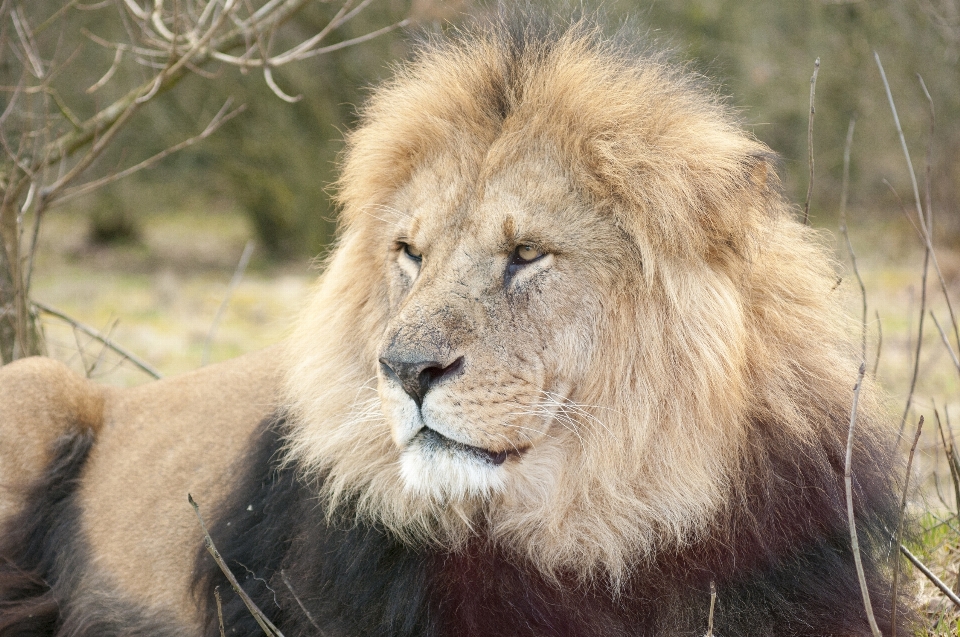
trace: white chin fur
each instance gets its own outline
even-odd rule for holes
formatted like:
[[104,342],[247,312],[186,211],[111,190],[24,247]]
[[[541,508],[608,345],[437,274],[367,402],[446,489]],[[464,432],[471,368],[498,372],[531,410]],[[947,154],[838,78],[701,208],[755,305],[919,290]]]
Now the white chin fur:
[[401,474],[406,490],[419,497],[425,497],[440,502],[460,501],[478,497],[484,498],[503,490],[504,484],[504,468],[454,450],[444,449],[429,449],[415,443],[406,447],[401,454],[400,463]]

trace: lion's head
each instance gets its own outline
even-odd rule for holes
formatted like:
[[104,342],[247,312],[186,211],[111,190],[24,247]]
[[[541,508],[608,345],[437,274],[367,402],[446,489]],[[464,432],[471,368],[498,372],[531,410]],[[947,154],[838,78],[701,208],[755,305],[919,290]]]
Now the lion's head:
[[563,568],[618,577],[631,562],[657,550],[683,545],[708,532],[732,505],[754,457],[753,432],[758,423],[776,423],[775,437],[801,439],[812,436],[849,397],[850,375],[833,268],[810,230],[797,223],[780,196],[768,148],[743,132],[722,103],[660,57],[642,54],[581,24],[541,36],[494,29],[424,46],[418,56],[373,96],[345,150],[339,195],[343,210],[341,239],[291,342],[287,397],[295,428],[287,443],[306,477],[323,477],[321,493],[330,503],[352,502],[359,514],[408,539],[454,545],[481,529],[495,541],[524,553],[548,572]]

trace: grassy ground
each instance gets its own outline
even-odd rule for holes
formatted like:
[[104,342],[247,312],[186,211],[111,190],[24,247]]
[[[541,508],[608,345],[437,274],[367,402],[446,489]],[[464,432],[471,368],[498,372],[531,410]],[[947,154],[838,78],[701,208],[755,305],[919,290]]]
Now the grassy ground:
[[[140,242],[106,249],[89,246],[86,217],[76,213],[51,213],[44,226],[34,278],[33,297],[108,335],[169,375],[200,366],[213,319],[223,301],[238,260],[251,233],[244,218],[221,206],[207,204],[194,206],[203,212],[168,210],[146,214]],[[907,222],[880,222],[851,214],[850,232],[868,295],[868,365],[888,393],[891,422],[899,422],[909,393],[917,341],[923,252],[915,231]],[[944,449],[936,424],[938,415],[946,432],[948,419],[960,430],[960,377],[927,313],[918,376],[905,429],[909,438],[921,413],[927,422],[915,459],[912,481],[920,487],[911,506],[923,515],[924,536],[916,551],[955,590],[960,589],[960,519]],[[307,260],[280,266],[265,263],[255,255],[210,342],[210,361],[222,360],[280,341],[301,305],[316,274]],[[151,378],[114,353],[59,320],[45,316],[44,325],[49,353],[107,384],[133,385]],[[918,635],[960,635],[960,614],[925,578],[913,576],[913,587],[928,622]],[[960,249],[946,245],[937,247],[938,262],[955,303],[960,303]],[[842,244],[837,255],[846,265],[842,284],[853,316],[861,316],[861,295]],[[927,305],[946,329],[950,318],[932,266],[928,276]],[[851,388],[858,371],[850,369]]]
[[[147,215],[139,242],[106,248],[89,245],[86,217],[76,214],[53,214],[45,221],[34,275],[33,296],[114,339],[166,374],[177,374],[200,366],[215,317],[226,295],[231,278],[251,232],[244,218],[216,207],[201,214],[175,211]],[[280,266],[265,264],[256,251],[240,283],[231,293],[228,305],[209,343],[209,362],[227,359],[278,342],[290,325],[315,275],[308,261]],[[151,378],[98,343],[56,318],[44,317],[44,329],[49,353],[108,384],[131,385],[147,381]]]

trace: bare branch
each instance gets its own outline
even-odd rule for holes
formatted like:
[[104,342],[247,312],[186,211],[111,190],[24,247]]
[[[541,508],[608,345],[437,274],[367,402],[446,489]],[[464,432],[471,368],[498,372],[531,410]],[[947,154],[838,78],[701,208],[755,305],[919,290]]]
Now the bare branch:
[[955,502],[958,511],[960,511],[960,458],[957,453],[954,443],[953,433],[948,426],[949,438],[947,437],[940,419],[938,410],[934,409],[934,414],[936,421],[939,434],[946,454],[947,462],[954,488]]
[[931,309],[930,314],[936,326],[943,342],[956,369],[960,372],[960,361],[954,352],[949,340],[932,310]]
[[708,619],[708,628],[705,637],[714,637],[713,629],[714,623],[714,616],[716,597],[716,590],[715,581],[710,581],[710,603]]
[[40,56],[37,45],[25,16],[23,15],[22,8],[18,6],[11,13],[11,18],[18,36],[21,42],[22,50],[29,61],[34,75],[39,79],[43,79],[45,75],[45,71]]
[[255,245],[254,241],[250,240],[246,244],[222,302],[218,309],[205,340],[201,362],[201,366],[206,366],[209,360],[210,350],[214,335],[218,326],[236,288],[239,284],[242,278],[253,252]]
[[[945,281],[940,269],[932,243],[932,230],[922,208],[916,174],[909,153],[888,82],[878,55],[875,51],[874,56],[880,72],[896,127],[908,168],[914,195],[916,209],[922,232],[922,236],[939,279],[944,298],[947,305],[958,346],[960,346],[960,329],[947,289]],[[935,121],[935,114],[933,102],[921,77],[920,80],[921,85],[929,103],[931,114],[931,129],[930,139],[932,144]]]
[[368,41],[399,28],[404,28],[410,24],[410,20],[403,20],[395,24],[390,25],[366,34],[335,44],[310,51],[301,55],[296,59],[301,60],[325,54],[345,48],[357,45]]
[[325,637],[326,634],[315,621],[311,613],[310,613],[302,602],[290,583],[284,570],[282,568],[279,573],[284,584],[293,596],[295,600],[298,604],[311,624],[318,632],[321,637]]
[[219,590],[219,585],[214,590],[214,594],[217,607],[218,617],[218,623],[221,637],[225,637],[225,628],[223,620],[222,608],[222,604],[220,595]]
[[875,312],[878,333],[877,348],[875,356],[874,366],[872,372],[872,377],[876,380],[882,350],[883,338],[883,333],[882,322],[878,311],[876,309]]
[[113,76],[121,63],[125,47],[117,46],[114,60],[106,73],[95,83],[86,90],[87,95],[95,92],[107,83]]
[[860,392],[866,369],[865,364],[861,363],[858,374],[857,382],[854,388],[854,396],[847,441],[844,477],[846,492],[847,510],[852,549],[866,613],[869,624],[874,637],[882,637],[874,616],[863,567],[854,514],[851,467],[852,461],[852,452],[857,410]]
[[[852,264],[853,269],[861,291],[862,306],[861,355],[861,360],[866,362],[867,314],[867,299],[865,286],[858,268],[856,256],[849,235],[846,216],[846,209],[848,193],[850,158],[856,119],[851,118],[848,128],[844,150],[843,173],[843,184],[841,193],[840,214],[840,230],[845,242]],[[812,168],[812,151],[811,154],[811,188],[813,175]],[[812,122],[813,112],[811,107],[811,124]],[[808,191],[808,204],[810,194]]]
[[[908,492],[910,473],[916,448],[921,434],[924,422],[924,418],[921,414],[918,424],[913,442],[910,449],[904,482],[897,529],[896,544],[901,546],[902,542],[903,522]],[[897,599],[898,583],[900,572],[900,566],[899,559],[894,559],[894,573],[891,591],[891,637],[896,637],[896,618],[898,607]]]
[[809,214],[810,202],[813,190],[814,174],[813,133],[813,126],[815,114],[815,96],[816,82],[820,65],[820,59],[818,56],[815,61],[813,74],[810,81],[810,101],[808,123],[808,153],[809,175],[808,189],[804,211],[804,216],[803,221],[805,225],[809,225]]
[[30,301],[33,306],[45,313],[56,317],[66,322],[71,325],[76,329],[99,341],[125,358],[145,372],[157,379],[163,378],[162,375],[158,370],[141,359],[128,350],[115,343],[108,337],[103,335],[98,331],[77,321],[64,313],[50,306],[35,300]]
[[893,99],[890,87],[888,82],[881,62],[878,54],[875,50],[874,55],[876,63],[879,69],[888,100],[894,119],[900,143],[908,165],[911,182],[914,194],[917,213],[922,223],[924,216],[916,176],[902,129]]
[[231,103],[229,99],[202,132],[162,151],[126,169],[106,176],[102,178],[64,191],[55,198],[60,203],[92,192],[104,186],[122,179],[135,173],[148,168],[170,155],[189,147],[211,135],[224,124],[244,111],[246,107],[242,105],[230,112],[226,112]]
[[259,608],[242,588],[230,569],[219,553],[206,527],[198,506],[190,494],[188,494],[188,501],[194,510],[201,526],[204,537],[204,545],[230,583],[233,589],[245,604],[251,614],[268,637],[284,637],[282,632],[278,629],[273,624]]
[[944,583],[935,575],[911,552],[901,543],[900,548],[901,553],[937,587],[949,599],[960,609],[960,598]]
[[298,102],[302,99],[303,95],[291,96],[285,93],[275,82],[273,76],[271,67],[265,64],[263,72],[265,81],[267,85],[275,95],[284,101],[290,103],[294,103]]

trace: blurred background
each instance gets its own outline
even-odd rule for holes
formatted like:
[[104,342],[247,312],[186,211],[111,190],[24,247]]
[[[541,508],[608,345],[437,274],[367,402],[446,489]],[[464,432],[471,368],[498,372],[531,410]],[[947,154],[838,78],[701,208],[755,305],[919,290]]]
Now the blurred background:
[[[344,132],[352,128],[365,95],[411,52],[414,33],[441,31],[495,7],[466,0],[256,0],[214,30],[233,0],[176,0],[158,14],[140,0],[0,0],[0,140],[5,155],[0,165],[0,231],[5,241],[7,264],[28,263],[30,267],[0,269],[0,311],[27,297],[38,303],[23,316],[39,321],[35,347],[104,382],[130,386],[152,377],[102,341],[121,345],[160,375],[179,373],[280,341],[317,276],[316,259],[330,248],[338,214],[329,196]],[[836,249],[839,274],[856,322],[866,313],[867,367],[889,394],[891,418],[911,433],[921,413],[929,423],[914,464],[927,496],[927,556],[950,585],[959,588],[959,468],[949,420],[960,421],[960,365],[955,365],[956,339],[947,300],[960,289],[960,0],[632,0],[607,0],[603,5],[611,25],[628,19],[655,47],[666,48],[737,109],[745,127],[779,154],[783,185],[802,216],[809,184],[808,138],[811,79],[819,57],[812,134],[815,176],[809,205],[811,222]],[[223,29],[250,25],[279,12],[283,19],[254,39],[241,33],[222,49],[233,56],[191,58],[178,67],[187,50],[204,52],[206,27],[217,44]],[[882,61],[912,161],[936,259],[926,258],[911,178],[875,55]],[[932,589],[920,587],[931,616],[930,634],[957,634],[956,618]],[[121,101],[132,112],[117,129],[94,125]],[[323,40],[289,63],[272,54],[295,49],[320,33]],[[843,208],[858,269],[840,231]],[[77,176],[70,172],[102,141],[106,141]],[[152,157],[145,168],[114,182],[112,177]],[[0,342],[11,325],[8,311],[0,313]],[[569,11],[554,2],[529,2],[561,14]],[[267,74],[251,60],[277,59]],[[946,348],[936,322],[954,344]]]
[[[324,45],[333,50],[273,69],[274,91],[259,70],[208,60],[145,103],[81,176],[87,182],[113,174],[199,134],[226,103],[245,109],[204,139],[122,179],[43,212],[29,294],[124,343],[169,374],[264,346],[281,338],[316,273],[309,265],[331,245],[337,213],[329,195],[344,132],[352,127],[367,90],[391,74],[391,65],[409,56],[416,33],[442,31],[496,6],[467,0],[365,0],[346,3],[353,17],[325,35]],[[815,59],[820,59],[812,137],[816,170],[810,205],[811,224],[832,231],[826,240],[836,241],[843,192],[850,234],[867,286],[869,349],[885,348],[878,372],[893,392],[906,396],[912,375],[921,296],[923,242],[919,237],[910,177],[874,54],[882,59],[924,200],[929,194],[938,264],[946,282],[955,288],[960,277],[960,125],[960,0],[805,0],[791,3],[748,0],[607,1],[602,5],[612,26],[627,20],[655,47],[666,49],[737,109],[745,127],[781,155],[780,172],[789,198],[803,208],[809,183],[808,138],[810,88]],[[49,71],[42,81],[27,77],[42,90],[42,116],[68,132],[150,77],[164,60],[137,50],[152,17],[138,24],[129,0],[8,2],[1,34],[15,45],[27,29]],[[127,384],[147,380],[96,346],[87,353],[72,326],[44,318],[44,345],[111,382]],[[300,1],[301,6],[270,37],[273,51],[310,39],[343,12],[341,2]],[[11,45],[0,52],[0,75],[8,98],[31,59]],[[928,316],[920,366],[933,369],[950,358]],[[842,241],[836,244],[854,316],[860,316],[859,291]],[[955,372],[927,380],[941,398],[957,386]],[[248,240],[253,242],[252,258],[236,286],[229,285]],[[3,123],[8,152],[20,133],[15,116]],[[931,287],[929,303],[949,323],[941,294]],[[844,192],[844,150],[853,119],[847,187]],[[570,3],[530,2],[562,15]],[[230,299],[211,338],[211,325],[230,288]],[[20,128],[37,130],[36,116],[19,120]],[[337,45],[381,31],[377,36],[341,49]],[[185,14],[205,1],[183,0]],[[30,231],[30,211],[25,208],[23,226]],[[126,47],[116,64],[117,42]]]

